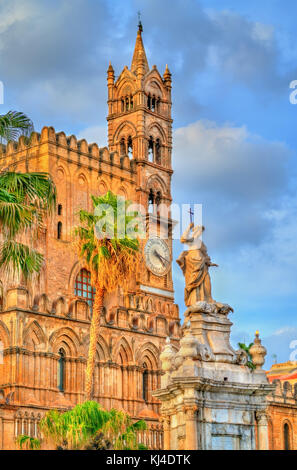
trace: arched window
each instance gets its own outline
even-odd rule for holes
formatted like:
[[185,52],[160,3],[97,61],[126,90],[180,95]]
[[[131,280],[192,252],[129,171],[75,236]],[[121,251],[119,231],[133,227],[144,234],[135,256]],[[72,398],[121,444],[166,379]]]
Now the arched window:
[[62,215],[62,204],[58,204],[58,212],[57,210],[58,215]]
[[147,100],[147,105],[148,109],[151,109],[151,97],[149,94]]
[[123,137],[120,141],[120,153],[121,155],[125,155],[126,153],[126,149],[125,140]]
[[151,162],[153,162],[154,158],[154,144],[152,136],[151,135],[149,140],[148,147],[148,160]]
[[160,98],[156,99],[156,110],[159,114],[160,110]]
[[162,200],[162,196],[160,191],[157,191],[155,201],[156,205],[158,206],[160,205]]
[[290,450],[290,428],[288,423],[285,423],[284,426],[283,430],[284,438],[284,450]]
[[144,369],[142,377],[142,397],[145,402],[149,401],[148,400],[148,369],[146,363],[144,363],[143,366]]
[[133,109],[133,105],[134,105],[133,101],[133,97],[131,94],[130,99],[130,109]]
[[82,269],[77,276],[75,282],[75,295],[79,297],[83,297],[88,303],[90,307],[91,311],[92,311],[93,304],[95,296],[96,291],[94,287],[91,286],[91,277],[90,272],[85,269]]
[[125,104],[126,102],[126,111],[129,111],[129,97],[126,97]]
[[154,206],[155,198],[154,193],[152,189],[150,189],[148,199],[148,211],[149,213],[153,213],[154,211]]
[[151,109],[154,113],[155,112],[156,102],[156,100],[154,96],[152,99],[152,105]]
[[161,145],[160,140],[158,137],[156,140],[155,151],[156,155],[155,156],[155,160],[157,164],[161,164]]
[[57,385],[60,391],[63,392],[65,387],[65,353],[63,349],[61,348],[59,351],[58,367],[57,376]]
[[133,154],[133,145],[131,136],[129,136],[128,139],[127,143],[128,149],[128,154],[129,158],[132,158]]
[[121,112],[124,112],[125,104],[124,105],[124,100],[122,97],[121,102]]
[[57,227],[57,239],[61,240],[62,238],[62,222],[58,222]]

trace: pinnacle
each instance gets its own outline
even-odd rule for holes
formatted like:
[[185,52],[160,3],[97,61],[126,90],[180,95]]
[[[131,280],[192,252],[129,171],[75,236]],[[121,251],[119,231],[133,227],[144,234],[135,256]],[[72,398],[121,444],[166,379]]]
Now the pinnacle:
[[137,72],[138,67],[143,67],[145,73],[149,72],[149,67],[142,39],[142,28],[139,28],[137,32],[137,36],[135,46],[132,62],[131,67],[131,71],[135,73]]

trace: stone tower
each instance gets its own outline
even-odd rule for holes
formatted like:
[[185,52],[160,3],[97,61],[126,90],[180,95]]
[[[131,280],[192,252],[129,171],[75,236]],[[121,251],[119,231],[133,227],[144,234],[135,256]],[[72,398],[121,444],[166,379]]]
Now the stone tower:
[[[171,176],[173,172],[171,168],[172,138],[171,95],[171,74],[167,65],[162,78],[155,64],[150,70],[142,38],[142,26],[139,22],[135,47],[130,70],[126,65],[116,81],[113,68],[110,63],[107,73],[108,93],[108,142],[110,153],[116,152],[123,161],[127,157],[133,161],[136,173],[136,201],[144,207],[145,213],[150,214],[147,218],[147,230],[149,220],[151,232],[146,237],[153,235],[166,238],[170,259],[172,251],[170,208],[171,200]],[[153,265],[151,271],[146,265],[142,271],[139,280],[140,289],[148,292],[155,293],[157,288],[159,293],[173,299],[173,290],[171,264],[167,269],[156,274],[156,270]]]
[[66,409],[84,400],[84,382],[94,290],[90,283],[90,273],[78,259],[73,243],[73,228],[78,224],[78,209],[92,210],[91,195],[104,194],[108,190],[143,205],[145,209],[144,220],[152,222],[155,232],[154,236],[143,240],[144,259],[143,266],[128,292],[120,287],[111,295],[106,296],[98,340],[94,382],[94,399],[108,409],[112,407],[126,410],[134,419],[145,418],[148,422],[146,442],[150,448],[162,448],[162,432],[158,420],[160,404],[151,392],[160,387],[161,368],[159,355],[168,335],[177,346],[180,335],[180,325],[178,309],[174,302],[171,268],[171,229],[169,220],[169,237],[161,239],[166,227],[165,212],[171,201],[171,77],[167,66],[162,79],[156,68],[149,69],[141,37],[142,28],[140,24],[131,69],[125,67],[116,82],[112,66],[108,70],[108,147],[100,148],[96,145],[47,127],[33,134],[29,144],[21,138],[17,144],[9,143],[0,157],[0,168],[10,168],[16,171],[48,171],[57,187],[57,211],[45,226],[38,248],[44,255],[45,261],[40,277],[27,285],[0,285],[0,342],[3,346],[4,361],[0,365],[0,449],[14,448],[16,437],[22,433],[37,437],[39,419],[50,408]]

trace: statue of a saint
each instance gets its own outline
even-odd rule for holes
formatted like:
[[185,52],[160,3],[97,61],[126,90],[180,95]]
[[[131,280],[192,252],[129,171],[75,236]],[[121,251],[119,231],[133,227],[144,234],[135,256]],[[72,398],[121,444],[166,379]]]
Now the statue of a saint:
[[211,283],[209,273],[208,271],[210,266],[219,266],[216,264],[212,263],[210,257],[208,256],[207,249],[205,245],[200,238],[204,230],[204,226],[196,226],[195,228],[193,223],[191,223],[181,237],[180,241],[188,246],[188,250],[182,252],[177,261],[183,272],[185,279],[185,303],[187,307],[193,306],[199,301],[204,301],[210,303],[214,302],[211,295]]

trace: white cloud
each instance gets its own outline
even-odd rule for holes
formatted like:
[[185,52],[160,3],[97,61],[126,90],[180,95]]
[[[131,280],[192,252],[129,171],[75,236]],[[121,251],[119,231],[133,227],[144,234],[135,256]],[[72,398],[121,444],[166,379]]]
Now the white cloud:
[[[205,221],[213,232],[216,247],[222,248],[231,243],[234,250],[234,244],[259,243],[271,229],[273,223],[267,221],[266,213],[271,209],[276,209],[279,205],[278,200],[287,189],[288,181],[288,163],[290,159],[290,150],[282,143],[265,140],[259,136],[251,134],[246,127],[235,127],[229,124],[221,126],[205,120],[201,120],[184,127],[177,129],[174,133],[174,159],[173,166],[175,170],[173,193],[179,202],[194,202],[203,204],[203,214]],[[219,226],[219,230],[214,229]]]
[[14,0],[9,0],[11,1],[3,3],[0,7],[0,34],[4,33],[11,27],[16,23],[23,21],[32,15],[32,13],[34,10],[33,6],[29,0],[26,3]]
[[286,326],[279,329],[272,334],[272,336],[281,336],[287,334],[293,335],[292,334],[297,336],[297,329],[296,327]]

